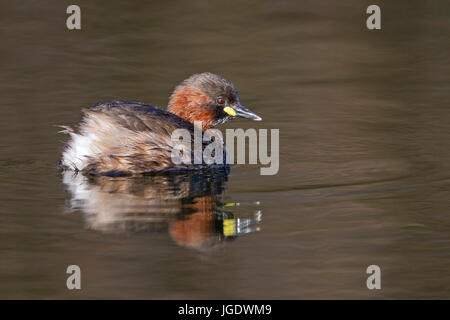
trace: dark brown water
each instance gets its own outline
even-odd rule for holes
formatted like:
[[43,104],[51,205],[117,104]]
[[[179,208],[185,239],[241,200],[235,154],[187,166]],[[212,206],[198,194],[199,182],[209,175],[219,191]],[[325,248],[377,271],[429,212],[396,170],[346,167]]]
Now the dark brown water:
[[[367,1],[347,1],[343,5],[333,1],[232,1],[208,4],[200,1],[131,4],[123,1],[77,1],[82,10],[82,31],[68,31],[65,26],[67,1],[3,2],[1,11],[0,92],[0,298],[380,298],[450,298],[450,41],[449,1],[378,1],[382,11],[382,31],[368,31],[365,26]],[[257,165],[234,166],[229,176],[217,173],[187,176],[88,179],[82,176],[62,175],[56,168],[66,136],[58,134],[57,124],[77,124],[81,118],[80,109],[103,100],[126,99],[164,106],[173,87],[190,74],[209,70],[231,79],[240,91],[242,101],[265,119],[256,128],[280,128],[280,172],[274,176],[261,176]],[[66,268],[73,263],[82,269],[82,291],[71,291],[66,288]],[[382,291],[366,289],[366,268],[374,263],[382,269]],[[252,128],[256,123],[238,119],[226,127]]]

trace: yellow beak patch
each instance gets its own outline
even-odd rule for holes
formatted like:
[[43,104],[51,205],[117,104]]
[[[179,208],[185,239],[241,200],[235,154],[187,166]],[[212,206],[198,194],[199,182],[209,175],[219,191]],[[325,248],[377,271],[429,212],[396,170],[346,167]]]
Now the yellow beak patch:
[[236,116],[236,111],[232,108],[227,106],[227,107],[224,108],[223,111],[228,114],[232,116]]
[[232,236],[236,235],[236,220],[234,219],[224,219],[223,222],[223,232],[225,236]]

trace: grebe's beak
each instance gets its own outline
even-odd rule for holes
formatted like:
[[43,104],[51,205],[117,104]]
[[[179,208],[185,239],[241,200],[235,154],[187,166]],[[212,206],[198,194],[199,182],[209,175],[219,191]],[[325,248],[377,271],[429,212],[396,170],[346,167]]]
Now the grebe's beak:
[[236,106],[227,106],[222,110],[228,114],[234,117],[240,117],[249,119],[257,121],[261,121],[263,119],[262,118],[244,106],[240,104]]

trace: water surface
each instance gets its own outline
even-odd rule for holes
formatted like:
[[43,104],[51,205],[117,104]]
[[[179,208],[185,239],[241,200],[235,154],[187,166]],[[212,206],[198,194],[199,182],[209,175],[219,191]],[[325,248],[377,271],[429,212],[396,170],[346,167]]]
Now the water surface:
[[[0,64],[0,298],[145,298],[209,298],[232,299],[257,298],[450,298],[450,109],[449,2],[441,1],[378,2],[382,10],[382,31],[370,31],[365,28],[365,9],[370,3],[347,1],[344,5],[331,1],[247,1],[130,4],[122,1],[77,1],[82,9],[82,31],[71,31],[65,29],[66,7],[72,3],[50,0],[2,4]],[[192,73],[211,71],[232,80],[239,89],[242,101],[265,119],[258,123],[238,119],[220,128],[280,128],[280,172],[274,176],[261,176],[257,165],[234,166],[229,175],[215,172],[195,175],[130,178],[90,178],[62,173],[56,168],[66,137],[58,133],[57,124],[74,125],[80,121],[82,108],[103,100],[124,99],[164,106],[173,87]],[[367,290],[365,269],[373,263],[382,268],[382,291]],[[73,263],[82,269],[82,291],[66,290],[66,268]]]

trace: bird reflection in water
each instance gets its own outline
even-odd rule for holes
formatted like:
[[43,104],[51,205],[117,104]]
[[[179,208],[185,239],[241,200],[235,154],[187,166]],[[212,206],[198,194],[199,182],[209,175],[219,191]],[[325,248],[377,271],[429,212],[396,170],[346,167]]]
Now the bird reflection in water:
[[[155,232],[168,230],[173,240],[179,245],[198,249],[215,247],[227,240],[231,240],[248,233],[259,231],[258,225],[261,220],[261,211],[256,209],[260,202],[244,203],[224,202],[220,200],[223,196],[230,169],[210,169],[201,171],[143,176],[137,177],[121,177],[93,176],[78,174],[71,171],[63,171],[63,182],[71,196],[66,209],[70,212],[79,210],[84,213],[86,228],[104,232]],[[236,214],[235,210],[238,205],[245,213]]]

